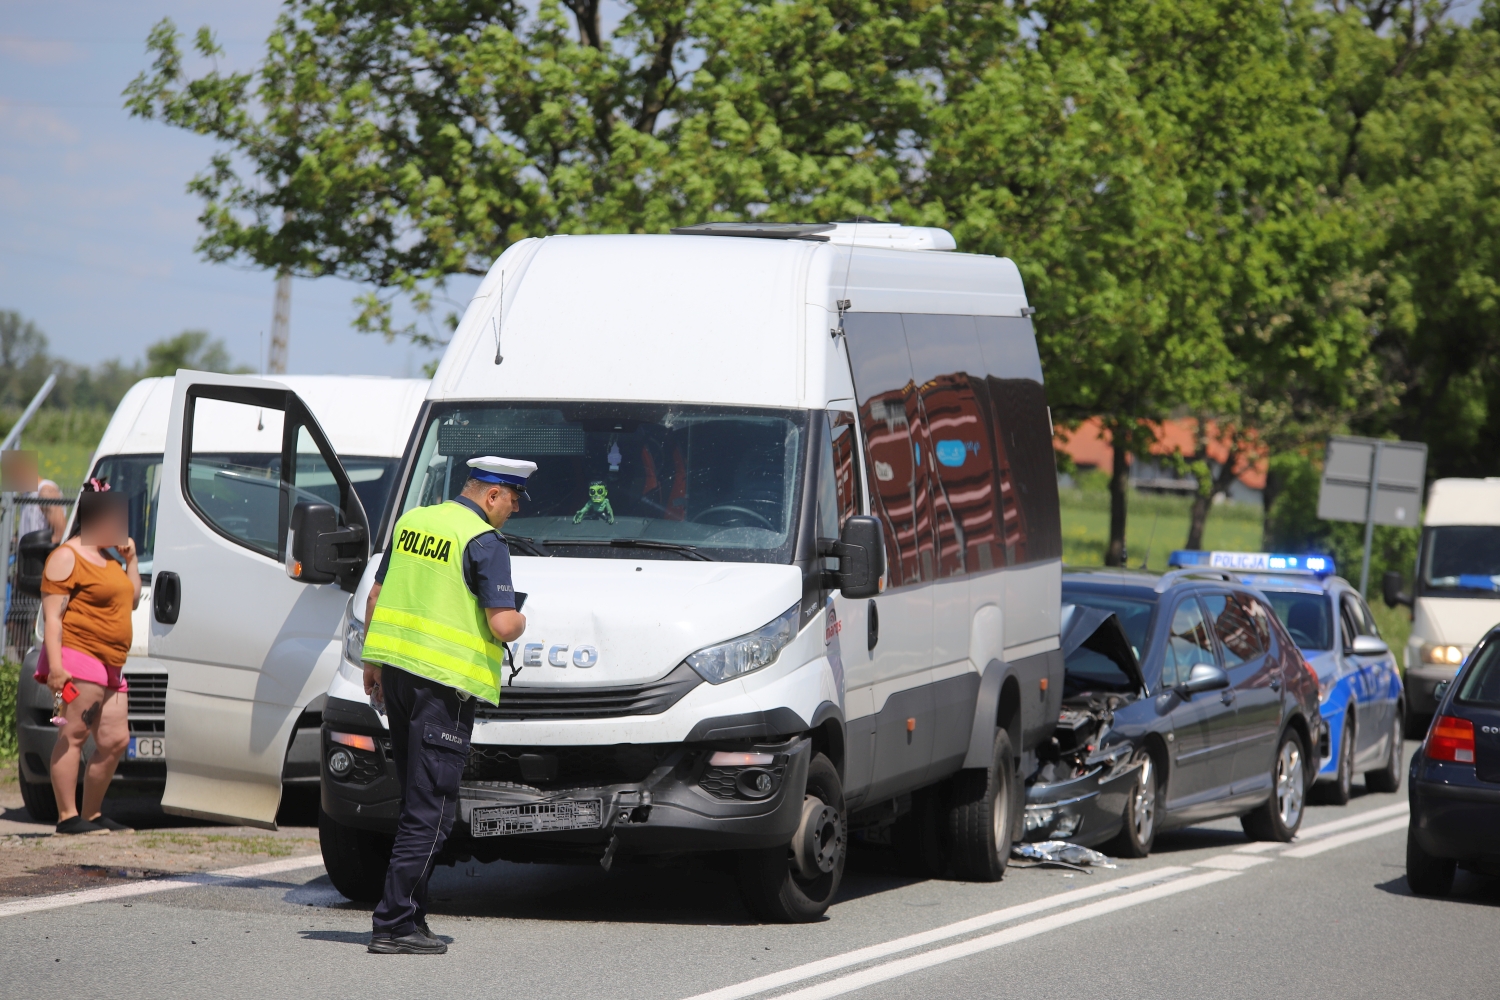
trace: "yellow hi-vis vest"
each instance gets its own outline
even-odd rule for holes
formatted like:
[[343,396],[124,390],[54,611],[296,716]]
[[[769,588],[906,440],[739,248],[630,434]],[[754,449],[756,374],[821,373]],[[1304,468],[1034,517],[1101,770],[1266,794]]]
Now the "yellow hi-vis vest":
[[487,615],[464,580],[463,555],[469,540],[494,528],[482,517],[455,501],[411,509],[398,520],[393,534],[391,560],[366,632],[362,659],[385,663],[463,691],[492,704],[498,704],[504,654],[490,631]]

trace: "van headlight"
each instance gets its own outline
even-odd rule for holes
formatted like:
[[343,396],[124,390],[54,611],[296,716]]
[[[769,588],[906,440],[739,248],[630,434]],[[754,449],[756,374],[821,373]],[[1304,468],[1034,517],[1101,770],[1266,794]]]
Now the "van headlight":
[[361,655],[365,636],[365,629],[362,623],[349,614],[346,618],[343,648],[343,655],[345,660],[357,667],[362,667]]
[[1427,664],[1447,666],[1457,666],[1463,662],[1465,655],[1465,650],[1457,645],[1424,643],[1419,648],[1419,653],[1422,663]]
[[781,615],[764,626],[752,632],[716,645],[704,648],[686,657],[686,661],[703,679],[712,684],[719,684],[766,667],[774,662],[782,649],[797,635],[800,605],[794,605]]

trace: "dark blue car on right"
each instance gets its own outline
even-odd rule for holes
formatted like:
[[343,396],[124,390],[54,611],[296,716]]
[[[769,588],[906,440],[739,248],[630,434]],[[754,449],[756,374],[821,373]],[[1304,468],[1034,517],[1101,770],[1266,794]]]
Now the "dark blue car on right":
[[1410,818],[1407,846],[1407,883],[1414,893],[1438,896],[1449,894],[1458,867],[1500,875],[1500,629],[1497,625],[1475,647],[1453,680],[1439,695],[1436,711],[1423,743],[1412,759],[1409,784]]

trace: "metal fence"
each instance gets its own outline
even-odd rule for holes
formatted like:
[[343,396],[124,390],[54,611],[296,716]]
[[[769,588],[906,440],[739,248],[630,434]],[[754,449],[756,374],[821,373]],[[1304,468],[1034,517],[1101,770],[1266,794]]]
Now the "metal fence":
[[64,523],[70,520],[75,499],[47,499],[25,494],[0,493],[0,564],[6,575],[4,626],[4,653],[7,658],[19,661],[34,642],[37,617],[41,604],[40,583],[46,557],[53,547],[52,532],[47,515],[49,511],[61,509]]

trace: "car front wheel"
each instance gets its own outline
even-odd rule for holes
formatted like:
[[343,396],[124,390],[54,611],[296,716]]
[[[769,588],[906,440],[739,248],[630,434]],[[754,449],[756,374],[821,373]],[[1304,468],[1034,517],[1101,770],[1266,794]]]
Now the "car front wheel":
[[1143,858],[1149,855],[1155,835],[1159,805],[1159,785],[1156,768],[1150,755],[1144,752],[1140,758],[1138,780],[1127,800],[1123,826],[1114,844],[1114,853],[1122,857]]
[[1292,840],[1300,826],[1303,817],[1307,777],[1306,754],[1300,734],[1291,728],[1282,734],[1273,766],[1271,793],[1265,803],[1241,818],[1243,830],[1253,840],[1288,842]]

